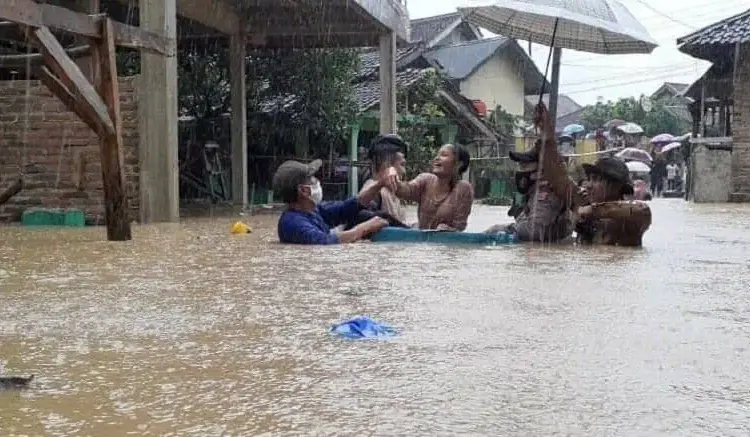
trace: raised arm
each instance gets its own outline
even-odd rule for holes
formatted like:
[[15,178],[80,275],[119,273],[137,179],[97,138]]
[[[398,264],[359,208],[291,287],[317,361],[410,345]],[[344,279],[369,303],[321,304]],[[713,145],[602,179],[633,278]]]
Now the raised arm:
[[533,123],[540,128],[542,137],[542,143],[540,151],[540,165],[543,177],[550,183],[550,187],[555,194],[557,196],[565,202],[568,207],[574,207],[578,206],[582,203],[577,186],[574,181],[571,181],[564,166],[561,162],[562,155],[558,152],[555,131],[548,110],[541,102],[536,108]]
[[430,179],[430,178],[435,176],[428,173],[422,173],[412,180],[408,181],[392,180],[389,188],[401,199],[414,202],[419,202]]

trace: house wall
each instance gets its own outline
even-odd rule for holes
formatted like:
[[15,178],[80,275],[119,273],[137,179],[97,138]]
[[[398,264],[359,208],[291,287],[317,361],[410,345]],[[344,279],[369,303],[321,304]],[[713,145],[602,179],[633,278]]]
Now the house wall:
[[[60,101],[39,81],[0,81],[0,191],[20,176],[21,163],[25,162],[23,179],[24,189],[0,207],[0,221],[18,221],[24,209],[34,207],[63,208],[77,208],[83,210],[89,223],[102,224],[104,210],[99,145],[98,137],[73,113],[68,111]],[[122,78],[120,82],[121,113],[123,126],[126,190],[133,220],[138,217],[139,194],[138,173],[138,126],[135,78]]]
[[732,173],[732,201],[750,202],[750,44],[745,43],[741,48],[740,60],[736,64],[738,68],[734,85],[735,99],[732,130],[733,140],[732,161],[731,165]]
[[502,53],[494,56],[460,84],[462,94],[471,99],[478,99],[484,101],[490,110],[494,110],[498,105],[508,112],[514,115],[523,116],[525,104],[524,87],[524,80],[512,58],[506,54]]
[[730,200],[731,193],[730,189],[732,176],[731,165],[733,151],[717,149],[712,150],[702,144],[692,144],[691,149],[690,167],[691,181],[691,186],[689,190],[689,199],[697,203],[724,203]]

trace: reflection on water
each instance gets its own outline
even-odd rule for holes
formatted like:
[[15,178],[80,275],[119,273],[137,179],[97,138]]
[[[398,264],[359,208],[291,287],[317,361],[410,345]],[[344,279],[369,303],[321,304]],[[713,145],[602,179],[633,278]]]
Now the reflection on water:
[[[691,205],[675,199],[654,201],[654,223],[641,250],[569,247],[458,247],[364,244],[324,248],[285,247],[275,243],[275,217],[252,218],[253,235],[230,236],[231,219],[204,219],[176,225],[137,227],[133,243],[107,243],[102,229],[40,231],[13,227],[0,228],[0,289],[4,310],[0,322],[0,359],[7,360],[7,372],[37,375],[32,391],[0,394],[0,435],[108,436],[331,435],[438,435],[715,436],[747,436],[750,432],[750,297],[748,207]],[[403,334],[393,341],[349,342],[331,338],[326,331],[336,321],[363,313],[398,327]],[[506,218],[504,209],[477,206],[469,227],[477,231]]]

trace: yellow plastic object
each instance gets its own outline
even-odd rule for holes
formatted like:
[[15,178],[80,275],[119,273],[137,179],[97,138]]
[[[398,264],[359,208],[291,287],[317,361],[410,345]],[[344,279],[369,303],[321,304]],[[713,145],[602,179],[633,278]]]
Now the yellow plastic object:
[[231,229],[231,233],[234,234],[248,234],[252,232],[252,229],[246,224],[240,221],[234,223]]

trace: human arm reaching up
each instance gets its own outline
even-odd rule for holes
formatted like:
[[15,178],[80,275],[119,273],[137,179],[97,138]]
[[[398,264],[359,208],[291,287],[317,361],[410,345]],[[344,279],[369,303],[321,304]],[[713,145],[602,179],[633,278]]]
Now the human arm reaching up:
[[540,129],[542,138],[539,154],[539,165],[541,169],[542,175],[549,183],[552,190],[557,196],[565,202],[567,206],[573,208],[581,204],[577,186],[574,182],[570,180],[565,167],[561,162],[562,156],[557,149],[557,145],[555,131],[549,112],[544,104],[540,103],[535,110],[533,122]]

